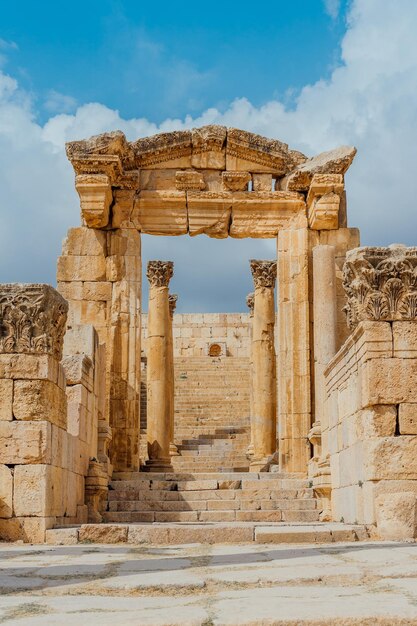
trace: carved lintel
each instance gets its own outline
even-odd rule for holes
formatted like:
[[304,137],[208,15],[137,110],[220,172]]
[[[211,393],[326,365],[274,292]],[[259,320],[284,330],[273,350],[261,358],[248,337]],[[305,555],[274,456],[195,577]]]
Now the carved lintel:
[[158,287],[168,287],[169,282],[173,275],[173,261],[167,261],[155,260],[148,262],[147,271],[147,277],[149,281],[151,286]]
[[381,247],[369,247],[357,248],[347,253],[346,261],[343,270],[343,286],[347,296],[347,304],[344,308],[346,313],[348,326],[353,329],[360,321],[367,320],[378,321],[417,320],[417,248],[408,248],[399,244],[385,248]]
[[223,171],[222,174],[222,180],[224,189],[232,191],[246,191],[248,188],[248,184],[251,179],[250,173],[245,171]]
[[41,284],[1,284],[0,289],[0,353],[52,354],[57,360],[62,360],[62,351],[68,308],[68,304],[60,294],[49,285]]
[[176,307],[178,298],[178,295],[176,294],[169,294],[169,310],[171,319],[172,321],[173,317]]
[[76,176],[75,186],[80,198],[80,203],[82,216],[87,226],[91,228],[103,228],[107,226],[109,220],[110,206],[113,198],[110,177],[105,174],[82,174]]
[[175,177],[175,183],[177,191],[185,191],[189,190],[194,191],[200,191],[205,189],[205,182],[202,173],[194,170],[192,171],[177,171]]
[[251,270],[255,285],[255,289],[259,287],[274,288],[277,274],[277,265],[276,261],[262,260],[251,260],[250,263]]
[[246,303],[250,311],[250,316],[253,316],[254,310],[254,293],[252,292],[246,296]]

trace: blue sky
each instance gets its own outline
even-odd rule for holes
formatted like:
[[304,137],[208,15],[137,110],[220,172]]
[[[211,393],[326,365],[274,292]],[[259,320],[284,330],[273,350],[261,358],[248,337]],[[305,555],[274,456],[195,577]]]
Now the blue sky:
[[340,41],[345,28],[343,6],[337,16],[331,18],[323,0],[280,0],[261,2],[170,2],[98,0],[74,0],[70,2],[25,2],[4,3],[0,31],[2,39],[16,44],[16,48],[9,50],[7,67],[24,88],[37,95],[39,121],[45,121],[51,113],[74,110],[77,105],[96,101],[118,110],[123,117],[146,117],[157,123],[170,116],[197,115],[210,106],[224,111],[236,97],[247,97],[256,107],[275,97],[291,103],[296,93],[307,83],[328,77],[340,58]]
[[[95,0],[64,2],[2,2],[0,26],[0,282],[55,282],[55,266],[67,228],[79,224],[79,202],[74,187],[73,173],[65,155],[65,142],[120,128],[130,140],[158,132],[216,123],[241,128],[281,140],[311,156],[342,144],[356,145],[359,152],[346,178],[349,224],[360,228],[363,245],[387,245],[393,241],[415,246],[417,239],[417,0],[299,0],[267,2],[160,3]],[[214,241],[202,236],[197,238],[143,237],[143,257],[173,259],[176,266],[173,287],[180,295],[178,311],[245,311],[245,295],[251,288],[248,259],[275,257],[275,240]]]

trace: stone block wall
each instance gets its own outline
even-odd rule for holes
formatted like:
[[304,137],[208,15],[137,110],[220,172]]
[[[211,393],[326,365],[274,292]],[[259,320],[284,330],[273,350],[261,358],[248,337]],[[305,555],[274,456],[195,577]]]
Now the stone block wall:
[[[249,314],[241,313],[204,313],[199,314],[174,314],[173,325],[174,357],[193,357],[208,356],[210,346],[217,343],[222,351],[221,356],[241,357],[246,358],[250,357],[251,343],[250,335],[251,323]],[[147,320],[147,315],[142,315],[142,349],[146,355]]]

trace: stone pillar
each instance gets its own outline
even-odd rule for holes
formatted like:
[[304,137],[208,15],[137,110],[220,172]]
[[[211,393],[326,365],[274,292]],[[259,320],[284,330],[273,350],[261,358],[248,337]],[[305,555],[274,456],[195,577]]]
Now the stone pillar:
[[314,412],[315,420],[309,437],[314,449],[312,463],[313,484],[316,494],[322,499],[322,508],[321,517],[322,521],[331,521],[331,483],[329,449],[327,440],[329,425],[325,410],[326,393],[324,372],[331,359],[336,353],[337,316],[336,305],[336,290],[335,249],[332,245],[319,245],[313,248],[313,301],[314,373],[315,397]]
[[170,413],[171,381],[169,346],[170,317],[169,308],[169,282],[173,274],[173,263],[168,261],[149,261],[147,271],[147,277],[150,282],[148,316],[148,329],[147,352],[148,356],[147,379],[147,430],[148,452],[147,468],[151,471],[168,471],[172,468],[170,462],[170,440],[171,436]]
[[[254,293],[252,292],[246,296],[246,303],[249,309],[250,327],[250,339],[251,343],[250,354],[250,375],[252,381],[253,371],[253,357],[252,352],[253,330],[254,299]],[[250,436],[250,442],[247,451],[247,457],[253,457],[254,451],[252,436],[253,432],[253,427],[252,423],[253,417],[253,385],[250,385],[250,422],[251,420],[250,429],[251,429]]]
[[311,452],[308,434],[311,428],[310,322],[309,281],[309,234],[307,228],[298,229],[279,231],[277,256],[278,268],[278,344],[279,348],[278,369],[278,413],[279,435],[279,456],[281,471],[306,473]]
[[169,321],[168,344],[168,359],[169,381],[170,385],[169,402],[170,430],[170,456],[177,456],[179,455],[177,447],[174,442],[174,434],[175,424],[174,420],[175,408],[174,402],[175,394],[174,350],[173,329],[173,318],[178,298],[178,294],[169,294]]
[[250,264],[255,286],[254,301],[252,352],[253,407],[252,430],[253,456],[250,467],[251,471],[266,471],[276,451],[276,361],[274,339],[275,311],[274,306],[274,294],[277,266],[275,261],[267,261],[251,260]]

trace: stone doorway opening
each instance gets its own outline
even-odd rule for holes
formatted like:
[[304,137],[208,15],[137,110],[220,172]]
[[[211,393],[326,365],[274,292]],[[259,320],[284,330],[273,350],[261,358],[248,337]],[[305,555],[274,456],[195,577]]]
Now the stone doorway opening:
[[[142,287],[144,310],[147,311],[149,284],[146,275],[148,261],[157,257],[174,259],[174,274],[170,281],[169,290],[176,293],[175,308],[172,320],[172,333],[174,357],[174,437],[170,447],[172,468],[177,472],[199,473],[216,472],[249,472],[250,450],[251,327],[252,322],[246,300],[247,294],[254,289],[249,262],[250,258],[274,256],[276,247],[272,241],[251,239],[222,241],[205,237],[158,237],[142,236],[143,277]],[[140,458],[145,469],[148,457],[147,429],[148,319],[147,312],[142,315],[142,345]]]

